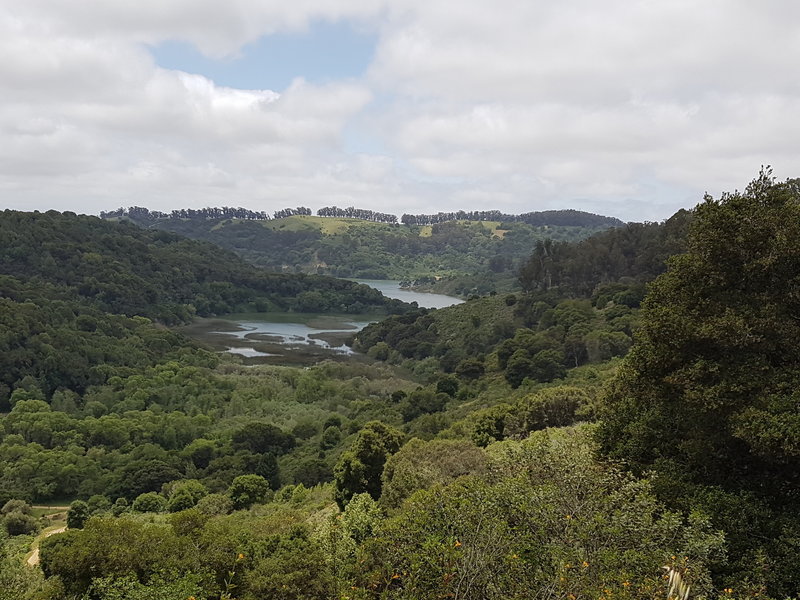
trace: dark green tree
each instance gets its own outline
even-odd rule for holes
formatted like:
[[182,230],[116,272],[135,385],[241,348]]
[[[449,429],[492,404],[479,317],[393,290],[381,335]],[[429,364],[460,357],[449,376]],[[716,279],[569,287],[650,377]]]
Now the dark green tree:
[[566,370],[563,364],[564,357],[562,353],[556,350],[542,350],[534,355],[530,362],[530,376],[537,381],[544,383],[550,382],[556,379],[562,378],[566,375]]
[[[790,539],[800,526],[796,517],[800,484],[800,421],[798,410],[800,374],[800,180],[776,183],[767,169],[743,191],[724,195],[717,201],[708,196],[696,209],[690,232],[688,252],[670,260],[668,271],[653,283],[643,307],[641,330],[609,396],[599,439],[606,455],[626,460],[637,472],[655,467],[661,472],[673,498],[683,489],[695,489],[728,532],[732,543],[731,556],[749,556],[763,552],[774,558],[768,569],[772,595],[781,596],[800,588],[800,573],[778,566],[797,563],[800,557],[796,544],[776,542]],[[782,516],[759,510],[762,519],[742,518],[743,506],[757,507],[755,496],[764,499],[757,503],[774,507]],[[720,492],[698,491],[709,484],[740,500],[721,501]]]
[[324,430],[320,440],[320,448],[323,450],[327,450],[335,447],[341,439],[341,432],[338,427],[330,426]]
[[265,501],[270,490],[270,484],[265,478],[258,475],[249,474],[236,477],[229,488],[228,493],[233,503],[234,509],[244,509],[248,508],[254,504]]
[[505,378],[512,387],[516,388],[520,386],[525,378],[531,375],[532,365],[530,355],[526,350],[520,349],[515,351],[507,361],[505,373]]
[[91,511],[88,504],[81,500],[76,500],[70,504],[69,510],[67,512],[67,527],[71,529],[81,529],[91,514]]
[[279,428],[273,425],[257,422],[253,422],[246,425],[234,433],[232,439],[235,448],[244,449],[256,454],[263,454],[270,453],[281,455],[295,446],[294,436],[284,432]]
[[33,516],[22,512],[13,511],[6,514],[2,519],[2,524],[9,536],[23,535],[33,533],[38,530],[39,524]]
[[380,498],[382,486],[381,476],[387,459],[401,447],[404,437],[402,432],[379,421],[373,421],[366,424],[359,433],[351,448],[342,454],[334,470],[335,494],[336,501],[342,509],[355,494],[367,492],[376,500]]
[[164,512],[167,506],[167,502],[165,498],[156,492],[148,492],[138,496],[132,504],[132,509],[137,512]]

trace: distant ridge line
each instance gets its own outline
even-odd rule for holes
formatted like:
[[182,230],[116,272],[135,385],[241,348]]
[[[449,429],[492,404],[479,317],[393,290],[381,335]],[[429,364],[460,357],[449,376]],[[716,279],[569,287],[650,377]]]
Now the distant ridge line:
[[[483,211],[466,211],[440,212],[433,214],[403,214],[398,221],[397,215],[352,207],[342,208],[331,206],[319,208],[316,213],[318,217],[348,218],[381,223],[411,225],[431,225],[459,220],[472,221],[520,222],[535,226],[597,226],[618,227],[626,224],[620,219],[572,209],[535,211],[514,215],[495,210]],[[174,219],[187,220],[218,220],[233,219],[262,221],[297,216],[312,216],[312,209],[305,207],[287,208],[275,211],[270,215],[263,211],[254,211],[239,207],[210,207],[199,209],[177,209],[170,212],[153,211],[142,207],[133,206],[100,213],[101,218],[106,219],[126,217],[139,222],[151,222]]]

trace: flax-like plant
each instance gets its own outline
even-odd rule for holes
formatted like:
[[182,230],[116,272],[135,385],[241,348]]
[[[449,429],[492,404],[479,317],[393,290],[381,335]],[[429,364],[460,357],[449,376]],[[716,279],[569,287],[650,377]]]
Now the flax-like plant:
[[662,567],[667,571],[668,579],[668,587],[667,600],[688,600],[691,586],[683,578],[682,574],[673,567],[667,566]]

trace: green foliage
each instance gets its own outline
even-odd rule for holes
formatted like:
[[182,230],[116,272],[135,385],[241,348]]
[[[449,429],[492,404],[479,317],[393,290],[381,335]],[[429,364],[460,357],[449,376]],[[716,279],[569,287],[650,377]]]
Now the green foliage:
[[670,269],[653,283],[642,314],[642,322],[638,338],[607,399],[608,405],[600,435],[603,449],[610,456],[625,459],[637,472],[655,467],[670,482],[678,481],[687,495],[697,487],[716,485],[737,497],[753,492],[775,508],[764,537],[752,536],[751,523],[740,519],[730,521],[718,507],[708,506],[746,557],[763,552],[772,574],[767,576],[770,592],[778,596],[792,593],[800,584],[797,574],[789,575],[777,565],[798,560],[797,547],[786,540],[797,527],[798,436],[796,391],[800,378],[797,338],[800,334],[798,295],[800,264],[800,187],[797,180],[777,183],[765,171],[742,192],[723,195],[719,201],[708,197],[695,210],[687,253],[670,260]]
[[[0,216],[0,236],[13,250],[0,256],[0,273],[24,280],[36,277],[57,287],[58,298],[79,298],[105,312],[141,316],[169,323],[187,322],[195,315],[219,314],[258,304],[266,308],[317,312],[327,310],[362,313],[371,310],[405,310],[403,303],[386,299],[374,289],[347,281],[315,276],[270,273],[251,267],[234,254],[211,244],[194,241],[162,231],[146,231],[130,224],[65,213],[24,213],[6,210]],[[92,314],[76,321],[77,329],[90,332],[99,326]]]
[[381,476],[387,459],[399,449],[405,436],[399,431],[379,421],[374,421],[366,424],[359,432],[350,449],[342,454],[334,470],[335,498],[340,507],[344,508],[355,494],[367,493],[374,499],[380,498],[382,485]]
[[383,515],[376,501],[367,493],[354,494],[343,513],[343,522],[348,535],[358,544],[375,535]]
[[[488,297],[434,311],[423,311],[389,318],[368,326],[355,337],[354,348],[378,356],[371,351],[380,344],[387,345],[386,359],[392,361],[398,354],[417,361],[415,367],[421,377],[436,377],[435,366],[469,380],[479,379],[486,373],[499,368],[512,388],[519,388],[526,379],[533,382],[546,383],[565,377],[568,368],[578,367],[589,362],[598,363],[626,353],[631,343],[636,312],[626,306],[609,301],[601,308],[594,307],[590,300],[563,299],[553,292],[539,292],[526,295],[511,305],[496,297]],[[437,411],[418,407],[409,400],[403,404],[405,421]],[[439,377],[450,393],[453,386],[445,383],[456,380]],[[435,358],[429,368],[423,357]],[[471,324],[478,321],[477,328]]]
[[327,450],[333,448],[338,445],[342,437],[340,428],[333,426],[329,426],[323,431],[320,442],[320,449]]
[[[629,226],[572,246],[546,242],[534,250],[526,293],[507,295],[519,258],[531,255],[533,229],[519,223],[450,223],[379,229],[331,219],[322,233],[308,216],[251,224],[313,243],[323,254],[295,258],[339,269],[344,256],[358,272],[404,268],[404,257],[377,267],[374,249],[384,242],[425,270],[439,260],[444,285],[466,286],[456,268],[485,268],[459,293],[500,292],[456,307],[397,315],[362,330],[353,346],[372,357],[302,368],[245,366],[194,348],[162,325],[234,307],[304,310],[392,309],[371,290],[322,278],[261,274],[224,253],[165,234],[65,215],[4,213],[0,233],[9,239],[0,277],[0,497],[5,528],[0,529],[0,596],[32,600],[71,598],[384,598],[665,598],[664,564],[702,598],[727,585],[743,595],[787,597],[798,588],[797,421],[797,290],[798,186],[761,179],[744,192],[697,208],[687,255],[676,259],[646,301],[640,339],[603,402],[602,451],[628,462],[635,476],[597,458],[591,429],[572,424],[597,417],[599,392],[617,367],[637,331],[645,281],[661,271],[664,255],[685,245],[685,213],[662,225]],[[34,532],[26,501],[60,501],[80,497],[70,508],[70,530],[41,541],[42,575],[19,570],[31,538],[5,534]],[[55,244],[32,236],[52,228]]]
[[23,500],[17,499],[10,499],[0,509],[0,514],[5,515],[15,512],[28,515],[32,514],[31,506]]
[[[235,252],[249,262],[272,271],[280,271],[288,265],[294,272],[321,273],[344,277],[427,281],[433,276],[467,276],[479,272],[485,276],[463,283],[456,293],[465,294],[471,288],[487,292],[501,281],[513,281],[513,270],[528,254],[535,241],[550,237],[563,240],[577,240],[622,223],[614,219],[584,214],[540,214],[529,223],[521,221],[513,222],[510,214],[502,224],[500,215],[492,215],[492,220],[480,222],[468,221],[466,214],[435,215],[433,222],[429,216],[419,223],[406,226],[348,218],[322,218],[304,215],[294,215],[272,220],[227,218],[215,215],[177,218],[167,215],[154,217],[137,209],[129,212],[128,217],[145,227],[162,229],[213,243]],[[116,217],[122,213],[108,213]]]
[[[537,241],[532,254],[519,271],[519,281],[525,291],[546,290],[557,287],[563,292],[574,293],[585,297],[591,295],[598,285],[619,281],[624,278],[636,280],[642,282],[651,280],[664,272],[666,259],[685,250],[687,230],[692,217],[690,212],[682,210],[663,223],[632,223],[597,234],[576,243],[568,243],[549,239]],[[614,300],[629,305],[634,305],[642,298],[633,292]]]
[[40,524],[32,515],[17,511],[8,511],[2,518],[2,525],[6,532],[10,536],[27,535],[38,531]]
[[183,480],[170,483],[165,486],[163,491],[167,494],[167,508],[169,512],[176,512],[188,509],[197,505],[200,500],[208,494],[207,488],[200,482],[196,480]]
[[281,539],[270,555],[257,560],[244,579],[246,590],[241,600],[261,600],[265,598],[284,598],[288,600],[313,600],[330,597],[333,582],[329,574],[319,568],[324,562],[324,556],[319,548],[303,536],[296,536]]
[[70,504],[70,506],[67,512],[67,527],[70,529],[82,529],[92,512],[89,506],[85,501],[77,500]]
[[[18,280],[0,275],[0,404],[0,408],[9,406],[8,390],[14,388],[13,403],[46,399],[52,395],[55,406],[64,410],[58,414],[76,416],[75,393],[82,394],[92,385],[104,383],[114,376],[129,374],[132,369],[145,368],[179,351],[186,343],[173,332],[155,327],[147,320],[103,313],[74,298],[63,298],[63,289],[40,283],[22,283]],[[83,331],[77,327],[77,319],[90,314],[98,326],[93,331]],[[208,353],[186,349],[184,355],[193,353],[208,364],[215,364],[218,360]],[[35,441],[50,446],[51,440],[46,431],[36,432]],[[21,388],[23,380],[35,386],[30,390]]]
[[531,432],[549,427],[560,427],[574,424],[579,416],[588,414],[592,409],[592,398],[584,389],[568,386],[560,386],[552,388],[547,388],[526,397],[510,408],[504,420],[504,435],[508,437],[527,437]]
[[471,358],[466,358],[459,362],[454,371],[459,376],[469,379],[476,379],[483,375],[485,371],[485,365],[482,360]]
[[295,445],[295,438],[290,434],[284,433],[281,429],[273,425],[252,421],[234,433],[232,439],[235,448],[245,449],[255,454],[264,454],[271,453],[276,455],[285,453]]
[[82,530],[73,530],[44,539],[40,545],[41,568],[47,577],[59,576],[69,592],[80,594],[89,588],[95,578],[109,577],[118,578],[135,577],[139,583],[146,584],[161,573],[179,573],[188,574],[191,565],[186,560],[190,548],[185,547],[168,526],[140,521],[125,517],[117,518],[100,518],[90,519]]
[[508,404],[502,403],[489,408],[473,412],[469,417],[470,426],[469,431],[471,440],[478,446],[485,447],[492,442],[505,440],[506,420],[512,408]]
[[[12,413],[0,418],[5,435],[0,441],[0,501],[19,498],[41,502],[54,498],[75,497],[86,499],[96,494],[133,500],[142,493],[161,490],[164,485],[179,479],[196,479],[213,492],[225,491],[236,476],[252,473],[268,478],[274,490],[284,482],[310,485],[332,480],[332,469],[347,435],[336,427],[324,437],[330,454],[319,458],[320,434],[300,439],[281,432],[291,431],[297,422],[316,423],[314,431],[321,432],[323,423],[342,424],[357,416],[359,423],[387,414],[385,408],[392,392],[413,386],[389,367],[358,364],[325,364],[304,370],[277,367],[235,368],[225,364],[216,369],[189,364],[178,358],[128,375],[111,377],[106,384],[92,387],[77,403],[83,409],[72,415],[55,410],[41,399],[18,400]],[[279,458],[271,454],[253,454],[246,443],[234,447],[230,437],[250,422],[276,424],[267,429],[276,435],[281,453]],[[326,393],[311,402],[298,403],[300,373],[307,385],[324,386]],[[85,409],[97,405],[106,412],[99,417]],[[249,440],[258,451],[259,437]],[[400,420],[398,413],[389,411],[389,418]]]
[[[765,174],[743,193],[725,195],[719,202],[709,198],[697,208],[688,253],[672,260],[670,271],[653,283],[637,345],[611,399],[616,408],[605,431],[611,445],[620,442],[623,429],[628,440],[616,449],[638,463],[649,463],[659,456],[669,457],[691,467],[727,477],[756,459],[766,460],[780,471],[791,454],[776,446],[773,454],[758,444],[756,415],[763,414],[768,429],[771,416],[789,415],[797,374],[791,365],[795,363],[797,334],[794,293],[795,269],[800,269],[797,250],[787,241],[800,235],[797,184],[774,184]],[[656,419],[675,425],[673,437],[682,439],[679,445],[666,437],[646,443],[654,450],[642,455],[634,452],[641,434],[635,432],[634,423]],[[649,409],[626,427],[621,424],[640,403]]]
[[36,598],[35,594],[41,589],[42,579],[41,573],[25,565],[21,557],[8,552],[1,535],[0,537],[0,600],[32,600]]
[[234,507],[231,498],[227,494],[216,493],[212,494],[208,494],[198,501],[196,505],[197,510],[205,514],[214,516],[227,514],[232,511]]
[[157,513],[164,512],[167,508],[167,500],[159,494],[155,492],[147,492],[137,496],[132,505],[132,509],[136,512],[150,512]]
[[690,566],[692,588],[697,594],[709,593],[708,563],[722,559],[723,536],[709,527],[703,515],[696,514],[685,517],[668,511],[654,499],[649,482],[635,480],[614,469],[595,463],[584,432],[578,430],[537,435],[524,442],[506,442],[489,447],[492,479],[469,477],[413,495],[361,550],[360,586],[388,598],[428,598],[453,596],[478,599],[527,598],[551,589],[564,596],[613,597],[657,596],[661,586],[662,565]]
[[449,376],[445,376],[438,380],[436,386],[436,393],[443,393],[451,397],[454,397],[458,391],[459,387],[459,382],[455,377]]
[[188,574],[179,578],[166,580],[159,575],[155,575],[144,583],[140,582],[135,575],[117,576],[110,575],[93,579],[90,590],[91,597],[101,600],[172,600],[179,598],[204,597],[204,577],[194,574]]
[[[399,405],[399,409],[404,421],[407,422],[411,421],[422,415],[436,413],[442,411],[450,398],[448,394],[427,389],[420,389],[414,391],[405,398]],[[452,391],[452,386],[448,387],[446,383],[445,386]]]
[[270,490],[270,484],[265,478],[254,474],[237,476],[233,481],[228,491],[234,509],[246,509],[256,503],[264,502]]
[[403,501],[417,491],[430,488],[436,485],[445,485],[462,476],[469,475],[482,475],[486,468],[486,458],[483,450],[466,440],[434,440],[425,442],[415,437],[387,460],[383,474],[383,487],[380,501],[382,505],[391,508],[398,508]]
[[112,514],[117,517],[128,511],[129,507],[128,502],[125,498],[121,497],[116,499],[111,509]]
[[96,493],[87,500],[87,506],[90,514],[97,514],[106,512],[111,509],[111,502],[107,497]]

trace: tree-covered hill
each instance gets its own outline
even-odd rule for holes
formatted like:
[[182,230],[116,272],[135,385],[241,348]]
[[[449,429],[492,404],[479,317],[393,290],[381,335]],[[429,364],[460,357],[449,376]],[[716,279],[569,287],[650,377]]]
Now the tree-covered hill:
[[[516,279],[525,293],[494,294],[436,311],[423,310],[389,318],[369,326],[355,337],[355,348],[380,357],[387,358],[394,352],[405,358],[429,359],[448,372],[473,366],[491,352],[498,351],[499,367],[517,386],[526,376],[538,374],[540,379],[552,379],[534,364],[538,362],[557,372],[589,362],[599,362],[625,353],[631,344],[636,312],[645,294],[645,285],[666,270],[667,259],[685,250],[687,230],[693,216],[687,211],[680,211],[663,223],[631,224],[598,233],[586,239],[574,242],[538,241],[528,259],[523,262],[516,278],[512,272],[504,275],[505,280]],[[486,286],[500,287],[504,280],[484,276],[461,280],[472,283],[481,278]]]
[[777,597],[788,597],[800,590],[800,545],[798,541],[800,506],[800,371],[800,179],[776,182],[767,169],[742,192],[727,194],[716,200],[708,196],[695,210],[686,252],[670,259],[668,271],[653,282],[641,313],[641,326],[635,344],[610,391],[599,439],[606,455],[626,461],[636,473],[657,472],[666,496],[673,505],[692,506],[712,514],[717,526],[726,529],[734,558],[727,576],[732,577],[753,567],[756,561],[764,565],[760,577]]
[[401,312],[412,307],[387,298],[368,286],[322,276],[264,273],[227,250],[162,231],[146,231],[133,225],[71,214],[4,211],[0,215],[0,413],[9,408],[12,395],[50,400],[59,391],[76,397],[116,376],[128,376],[146,367],[177,358],[190,364],[216,365],[216,357],[198,352],[184,338],[150,321],[169,325],[188,321],[194,317],[243,310],[275,310],[349,312]]
[[[777,184],[766,171],[745,190],[706,201],[664,223],[623,227],[571,245],[541,244],[528,262],[524,291],[474,297],[459,306],[393,315],[360,331],[353,344],[369,357],[303,368],[244,365],[235,357],[210,354],[149,319],[105,312],[103,302],[79,289],[87,274],[69,262],[61,277],[15,255],[15,276],[0,275],[0,600],[315,599],[618,600],[781,600],[796,597],[800,584],[798,353],[800,193],[797,179]],[[102,272],[135,272],[92,232],[90,248],[103,248]],[[69,503],[66,533],[40,516],[43,509],[30,504]],[[132,240],[155,245],[164,232],[139,232]],[[167,276],[156,268],[135,274],[143,284]],[[237,285],[258,292],[244,264]],[[28,551],[38,544],[40,564],[26,562]],[[329,216],[332,229],[347,222]]]
[[667,258],[685,251],[689,226],[692,220],[692,212],[681,210],[662,223],[630,223],[625,226],[601,232],[575,243],[552,240],[537,241],[529,258],[520,268],[519,279],[524,291],[556,289],[564,293],[580,296],[590,295],[598,285],[613,283],[623,279],[641,282],[651,281],[666,270]]
[[312,216],[303,209],[292,209],[292,214],[271,219],[256,215],[250,218],[239,218],[237,212],[208,209],[193,212],[157,213],[135,208],[104,213],[105,218],[131,221],[143,227],[176,232],[188,237],[208,241],[235,252],[253,264],[274,271],[316,273],[355,278],[411,280],[470,275],[477,272],[512,273],[529,254],[535,242],[542,239],[577,240],[606,229],[623,225],[618,220],[576,211],[552,211],[519,216],[503,215],[495,211],[487,213],[441,213],[437,215],[418,215],[408,225],[357,217],[364,211],[331,209],[320,210],[326,216]]
[[186,321],[194,315],[221,314],[236,309],[350,312],[404,311],[403,303],[385,298],[377,291],[366,286],[322,276],[267,273],[253,267],[234,254],[211,244],[191,240],[163,231],[147,231],[128,223],[116,223],[93,217],[50,211],[46,213],[26,213],[7,210],[0,214],[0,273],[27,282],[45,282],[106,312],[149,317],[167,323]]

